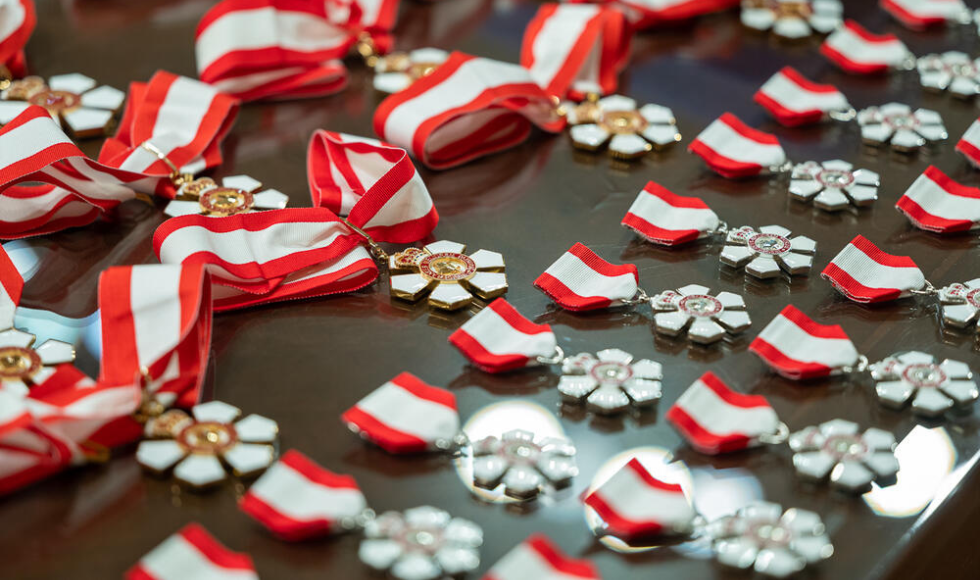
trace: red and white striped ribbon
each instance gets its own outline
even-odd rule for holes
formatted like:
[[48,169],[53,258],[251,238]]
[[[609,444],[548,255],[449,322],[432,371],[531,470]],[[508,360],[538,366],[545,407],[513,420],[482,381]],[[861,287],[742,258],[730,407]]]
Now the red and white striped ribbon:
[[529,71],[521,66],[455,52],[431,74],[417,81],[405,90],[387,97],[377,108],[374,118],[374,130],[383,140],[404,148],[425,165],[435,169],[450,168],[511,147],[525,141],[534,125],[552,134],[561,131],[565,124],[549,94],[537,84]]
[[220,145],[232,126],[240,104],[238,100],[202,82],[159,70],[147,83],[131,83],[126,106],[117,133],[105,141],[99,155],[99,162],[138,174],[145,178],[133,185],[139,191],[156,194],[171,198],[175,195],[175,187],[170,178],[172,167],[142,145],[152,146],[183,172],[194,174],[222,163]]
[[126,580],[259,580],[251,558],[246,554],[231,551],[219,542],[200,525],[193,522],[178,531],[141,558],[125,575]]
[[[99,284],[99,300],[102,329],[102,361],[99,383],[110,386],[142,386],[153,399],[167,407],[174,405],[189,406],[198,402],[210,351],[212,320],[210,277],[202,267],[193,265],[141,265],[113,267],[102,273]],[[107,423],[89,437],[95,442],[110,447],[138,438],[142,427],[128,416]]]
[[687,149],[702,158],[711,170],[727,178],[735,179],[765,174],[778,170],[787,160],[785,153],[776,136],[749,127],[731,113],[724,113],[697,136]]
[[765,398],[757,395],[747,395],[735,392],[711,372],[706,372],[688,388],[668,411],[666,417],[690,445],[699,452],[712,455],[737,451],[760,444],[760,437],[774,434],[781,428],[778,416]]
[[459,433],[460,425],[455,396],[450,391],[429,385],[408,372],[403,372],[374,391],[342,414],[341,420],[367,440],[392,454],[415,453],[434,450],[451,441]]
[[562,98],[580,100],[589,93],[608,94],[615,92],[618,85],[618,77],[629,57],[632,30],[621,11],[615,9],[589,4],[566,4],[549,3],[542,5],[526,29],[521,52],[521,65],[529,70],[532,77],[550,94]]
[[544,534],[536,534],[529,537],[506,554],[491,567],[482,578],[482,580],[600,580],[601,576],[595,566],[589,560],[569,558]]
[[601,517],[606,526],[605,531],[610,535],[626,541],[661,535],[673,535],[690,533],[696,513],[680,485],[665,482],[654,477],[635,456],[605,482],[586,496],[583,501]]
[[428,191],[407,153],[404,149],[382,143],[372,139],[321,130],[313,134],[308,150],[307,168],[313,207],[326,207],[339,216],[344,216],[377,241],[407,243],[418,241],[433,231],[438,222],[439,217]]
[[0,245],[0,331],[13,327],[15,311],[20,302],[24,286],[23,278],[4,248]]
[[980,118],[970,125],[956,145],[956,150],[962,154],[975,168],[980,168]]
[[954,233],[980,228],[980,189],[963,185],[950,178],[935,166],[930,166],[913,183],[894,206],[907,217],[913,225],[921,229],[938,233]]
[[823,377],[838,373],[843,369],[858,364],[859,354],[851,341],[840,325],[823,325],[815,322],[794,306],[788,305],[765,327],[749,346],[749,350],[756,354],[770,367],[781,376],[794,380],[802,380]]
[[540,364],[539,357],[551,358],[556,352],[557,340],[549,325],[538,325],[527,319],[503,298],[499,298],[472,317],[447,339],[471,362],[485,372],[498,373]]
[[240,508],[272,532],[276,537],[288,541],[297,541],[326,535],[344,530],[343,522],[355,518],[367,508],[366,501],[353,477],[330,472],[296,450],[289,450],[256,481],[240,501]]
[[[92,223],[102,212],[136,196],[131,183],[142,178],[139,174],[115,169],[89,159],[67,136],[46,110],[33,105],[0,129],[0,238],[9,239],[40,235]],[[30,181],[32,185],[19,185]]]
[[920,30],[930,27],[956,21],[965,16],[970,18],[970,12],[962,0],[880,0],[880,6],[905,26],[914,30]]
[[378,269],[368,251],[361,245],[363,238],[352,231],[330,211],[322,208],[303,208],[255,212],[218,218],[201,215],[185,215],[167,220],[154,233],[154,249],[162,264],[205,265],[213,277],[214,289],[213,304],[216,311],[235,309],[271,302],[348,292],[367,286],[377,278]]
[[0,66],[4,67],[16,78],[26,75],[26,64],[23,50],[36,24],[36,14],[34,5],[32,0],[7,0],[0,5]]
[[652,243],[668,246],[674,246],[690,242],[709,235],[719,227],[720,222],[717,216],[701,198],[681,196],[673,193],[657,183],[649,181],[631,206],[621,223]]
[[[348,54],[362,31],[382,30],[386,33],[394,21],[397,0],[328,1],[314,2],[299,0],[223,0],[207,12],[198,25],[195,38],[195,49],[199,78],[219,90],[247,101],[269,98],[315,97],[335,93],[347,85],[347,70],[341,59]],[[368,16],[362,8],[366,5],[381,11]],[[363,17],[373,20],[374,26],[363,26],[359,20]]]
[[545,293],[561,307],[573,311],[585,311],[619,306],[636,296],[638,292],[638,268],[632,264],[614,265],[604,260],[583,244],[577,243],[535,280],[534,286]]
[[78,448],[60,436],[57,436],[41,425],[34,425],[12,431],[0,437],[0,497],[58,472],[69,465],[76,454]]
[[[737,6],[741,0],[599,0],[599,3],[614,7],[624,12],[635,29],[642,29],[659,26],[669,25],[705,14],[721,11]],[[570,0],[574,2],[594,2],[597,0]]]
[[754,100],[763,107],[781,124],[788,127],[794,127],[816,123],[827,119],[831,112],[846,111],[850,109],[850,105],[844,95],[834,85],[814,83],[792,68],[787,65],[766,81],[754,95]]
[[905,44],[894,35],[890,34],[878,35],[871,33],[852,20],[847,20],[842,27],[827,37],[820,48],[822,54],[846,72],[857,74],[876,74],[901,67],[909,57],[910,53]]
[[910,257],[887,254],[861,235],[858,235],[834,258],[820,275],[828,281],[840,292],[853,301],[861,303],[875,303],[889,301],[909,296],[912,290],[922,289],[926,284],[923,273]]

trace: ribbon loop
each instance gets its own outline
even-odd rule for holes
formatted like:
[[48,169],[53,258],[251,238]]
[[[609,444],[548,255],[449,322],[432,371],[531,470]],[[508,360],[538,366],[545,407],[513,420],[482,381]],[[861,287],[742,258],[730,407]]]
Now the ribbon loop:
[[909,296],[913,290],[919,290],[925,287],[927,283],[922,272],[910,257],[892,255],[884,252],[863,236],[858,235],[830,262],[820,275],[846,297],[858,303],[874,303],[890,301]]
[[817,323],[793,306],[789,304],[765,327],[749,346],[750,350],[757,355],[778,374],[792,380],[802,380],[823,377],[843,372],[858,365],[860,357],[851,340],[839,325],[824,325]]
[[930,166],[910,186],[894,206],[908,218],[913,225],[921,229],[941,234],[961,232],[980,228],[980,189],[960,184],[948,176],[935,166]]
[[583,244],[577,243],[535,280],[534,285],[550,297],[561,307],[573,311],[583,311],[620,306],[634,298],[638,292],[638,268],[632,264],[614,265],[604,260]]
[[721,223],[716,213],[700,198],[677,195],[651,180],[641,191],[622,220],[622,225],[634,231],[648,241],[659,245],[674,246],[690,242],[709,236],[718,231]]
[[747,126],[737,117],[730,113],[724,113],[699,134],[689,146],[688,150],[702,158],[710,169],[722,176],[731,179],[736,179],[771,173],[781,170],[787,160],[784,150],[775,135],[763,132]]
[[853,20],[847,20],[842,27],[827,37],[820,48],[821,53],[845,72],[864,75],[882,73],[906,66],[910,53],[905,44],[893,34],[876,35],[870,32]]
[[447,169],[514,146],[527,139],[533,125],[547,132],[557,133],[564,127],[565,121],[558,115],[556,103],[535,81],[528,70],[520,66],[454,52],[440,67],[405,90],[387,97],[379,106],[374,117],[374,131],[384,140],[404,148],[425,165],[435,169]]
[[615,92],[618,84],[618,76],[628,61],[632,30],[621,11],[610,8],[588,4],[561,4],[550,3],[542,5],[526,29],[521,52],[521,65],[529,70],[532,77],[550,94],[559,97],[580,100],[590,93],[607,94]]
[[32,33],[36,24],[36,12],[32,0],[10,0],[3,3],[2,26],[0,30],[0,90],[5,89],[4,82],[9,82],[10,78],[4,79],[3,68],[14,78],[22,77],[26,73],[25,58],[23,49]]
[[540,364],[542,360],[553,357],[558,349],[556,338],[549,325],[535,324],[523,316],[503,298],[499,298],[475,315],[449,337],[448,341],[480,369],[493,374]]

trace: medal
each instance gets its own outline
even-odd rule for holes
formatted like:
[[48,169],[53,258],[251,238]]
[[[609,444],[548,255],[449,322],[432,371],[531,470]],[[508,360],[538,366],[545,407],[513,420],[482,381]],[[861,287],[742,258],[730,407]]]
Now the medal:
[[114,117],[124,103],[126,96],[123,92],[106,85],[98,86],[95,80],[79,73],[51,76],[47,82],[36,75],[13,81],[0,94],[0,124],[8,123],[31,105],[41,106],[76,138],[101,137],[107,133]]
[[939,113],[924,109],[919,109],[914,112],[907,105],[896,103],[889,103],[880,107],[869,107],[858,112],[857,121],[861,128],[861,137],[866,144],[877,147],[889,145],[893,150],[904,153],[914,152],[926,145],[945,140],[948,136]]
[[501,254],[481,249],[469,255],[465,254],[466,245],[444,240],[429,244],[420,249],[410,248],[392,255],[389,260],[391,296],[410,301],[417,301],[427,295],[429,306],[445,310],[457,310],[471,303],[475,297],[485,300],[491,300],[506,293],[508,287],[504,270],[504,262]]
[[575,447],[569,440],[559,437],[542,437],[522,429],[508,431],[471,442],[462,430],[454,396],[451,392],[428,385],[409,373],[402,373],[370,394],[344,413],[340,419],[354,432],[391,454],[403,454],[439,451],[459,454],[470,466],[472,486],[497,494],[477,497],[495,499],[507,498],[511,501],[529,501],[567,487],[578,472],[575,460]]
[[930,54],[918,58],[916,63],[922,86],[927,90],[940,93],[947,91],[954,96],[964,99],[972,98],[980,92],[980,63],[976,60],[970,59],[967,54],[957,51],[949,51],[941,54]]
[[741,0],[741,23],[750,29],[762,32],[770,31],[776,37],[782,40],[797,40],[809,37],[812,33],[828,34],[843,24],[842,14],[844,7],[840,0],[819,1],[797,0]]
[[662,149],[681,140],[672,111],[660,105],[648,104],[638,109],[637,104],[633,99],[619,95],[613,95],[601,98],[595,94],[590,94],[585,102],[575,105],[568,103],[564,107],[570,128],[569,134],[576,148],[594,152],[606,147],[610,157],[627,161],[637,159],[655,149]]
[[269,467],[275,459],[278,436],[277,422],[255,414],[239,419],[241,410],[218,400],[192,406],[190,415],[179,410],[168,411],[147,422],[145,434],[150,438],[140,442],[136,452],[136,460],[145,470],[161,476],[171,473],[176,481],[192,489],[201,490],[214,487],[228,479],[228,469],[237,478],[255,477]]
[[240,214],[262,209],[281,209],[287,206],[288,196],[274,189],[260,190],[263,184],[245,174],[223,178],[220,186],[210,178],[198,178],[183,183],[178,186],[176,199],[169,202],[164,211],[167,215],[174,216],[197,214],[222,217]]
[[407,88],[416,81],[430,74],[448,58],[449,53],[443,50],[434,48],[421,48],[406,52],[396,52],[377,57],[377,61],[374,66],[375,74],[373,81],[374,89],[384,93],[395,93]]
[[837,212],[852,206],[858,208],[871,206],[876,200],[880,179],[878,174],[866,169],[855,169],[850,163],[840,160],[821,162],[810,161],[794,166],[789,187],[789,194],[792,199],[807,203],[812,203],[816,208],[830,212]]
[[795,508],[784,511],[778,504],[760,501],[745,504],[733,513],[708,521],[694,509],[691,498],[680,484],[659,480],[635,456],[604,481],[590,487],[583,500],[587,520],[594,534],[604,538],[602,544],[610,545],[605,538],[614,539],[629,548],[638,548],[691,538],[702,538],[707,541],[715,558],[721,565],[741,570],[753,569],[758,573],[769,577],[784,578],[831,557],[833,548],[821,519],[817,513]]

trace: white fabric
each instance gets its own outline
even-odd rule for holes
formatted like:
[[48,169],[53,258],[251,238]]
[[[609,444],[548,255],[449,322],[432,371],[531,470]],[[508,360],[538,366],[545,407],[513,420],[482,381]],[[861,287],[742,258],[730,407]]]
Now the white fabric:
[[269,505],[282,515],[298,521],[313,521],[323,519],[333,522],[343,518],[357,516],[367,507],[363,494],[357,488],[333,488],[312,481],[283,461],[278,461],[260,478],[250,488],[249,493]]
[[818,337],[810,334],[791,320],[780,314],[759,333],[758,337],[792,360],[807,363],[817,363],[834,369],[852,365],[857,362],[859,355],[852,342],[848,339]]
[[642,190],[627,212],[636,216],[659,228],[672,231],[695,230],[704,232],[713,230],[719,226],[719,220],[717,214],[710,209],[673,206],[654,192]]
[[923,172],[903,195],[913,201],[931,215],[948,220],[967,220],[980,223],[980,198],[972,198],[949,193]]
[[[529,71],[533,79],[540,85],[544,87],[548,86],[565,63],[571,50],[575,48],[580,36],[588,24],[600,12],[600,7],[589,4],[560,4],[550,18],[547,19],[534,40],[532,47],[533,63]],[[592,46],[592,52],[590,56],[594,56],[601,44]],[[591,77],[586,75],[587,80],[596,80],[594,73]]]
[[594,270],[579,258],[570,252],[566,252],[544,272],[561,281],[568,289],[578,296],[587,297],[599,296],[611,299],[614,303],[634,297],[637,292],[637,284],[635,276],[629,272],[616,276],[605,276]]
[[357,403],[357,408],[394,430],[411,435],[428,442],[452,437],[458,432],[459,418],[456,410],[432,401],[418,397],[393,382],[388,382]]
[[231,570],[217,566],[183,536],[179,534],[174,534],[140,560],[139,566],[156,580],[258,580],[258,575],[252,570]]
[[729,126],[722,118],[714,120],[696,139],[712,149],[715,153],[737,162],[760,165],[765,168],[781,165],[787,159],[781,145],[760,143],[744,136]]
[[627,520],[640,523],[653,522],[669,529],[686,528],[692,521],[695,515],[692,507],[682,492],[672,492],[649,486],[634,470],[630,465],[625,465],[598,488],[594,492],[617,514]]
[[721,398],[699,379],[683,393],[675,405],[680,408],[705,430],[717,436],[741,435],[754,439],[760,435],[774,433],[778,428],[779,420],[772,408],[767,406],[757,407],[741,407],[730,404]]
[[513,327],[491,307],[484,309],[464,324],[460,329],[469,335],[491,354],[497,355],[520,354],[533,359],[538,356],[547,356],[555,352],[557,345],[556,336],[551,332],[542,332],[534,334],[524,334]]
[[880,264],[852,244],[848,244],[831,262],[846,272],[856,281],[867,288],[880,289],[899,289],[904,291],[923,288],[925,282],[924,275],[918,267],[893,267]]
[[816,92],[810,91],[801,86],[780,71],[775,74],[760,88],[761,92],[775,101],[785,108],[797,112],[805,112],[814,110],[827,111],[847,109],[850,105],[841,92]]
[[181,341],[181,304],[178,298],[182,267],[178,265],[144,265],[132,267],[131,299],[134,328],[140,367],[149,367],[171,350]]
[[848,27],[844,26],[829,36],[825,41],[826,45],[835,50],[854,63],[874,65],[879,64],[897,67],[903,62],[908,54],[908,48],[899,40],[884,42],[867,42],[860,36],[856,34]]
[[543,557],[534,547],[527,542],[522,542],[510,551],[489,570],[486,577],[495,580],[582,580],[583,576],[568,574],[552,567],[548,560]]

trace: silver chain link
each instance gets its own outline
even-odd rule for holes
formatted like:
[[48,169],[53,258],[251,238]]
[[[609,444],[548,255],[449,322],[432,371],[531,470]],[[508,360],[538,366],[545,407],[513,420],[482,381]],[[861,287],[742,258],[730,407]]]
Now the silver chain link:
[[758,440],[762,443],[775,445],[784,443],[789,437],[790,432],[788,426],[784,423],[780,422],[775,432],[770,434],[763,434],[758,436]]
[[539,356],[536,357],[536,361],[541,364],[546,365],[555,365],[563,363],[565,359],[565,354],[562,348],[556,345],[555,351],[551,357]]

